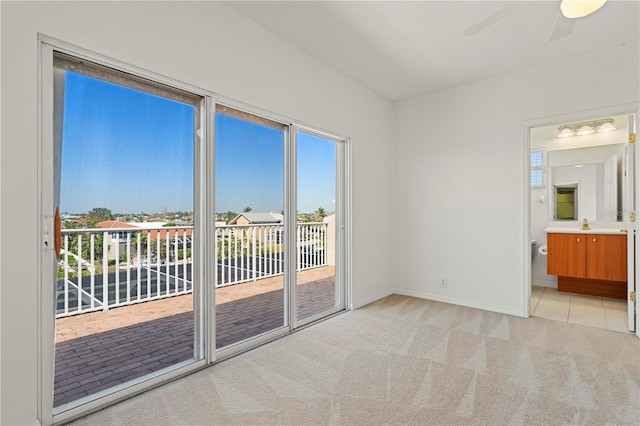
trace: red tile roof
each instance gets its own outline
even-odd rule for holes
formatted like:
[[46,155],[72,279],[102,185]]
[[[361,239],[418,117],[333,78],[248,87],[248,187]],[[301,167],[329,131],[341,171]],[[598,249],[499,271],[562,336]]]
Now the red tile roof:
[[109,220],[108,221],[104,221],[97,224],[98,228],[104,229],[123,228],[129,228],[138,229],[139,227],[121,221],[117,221]]

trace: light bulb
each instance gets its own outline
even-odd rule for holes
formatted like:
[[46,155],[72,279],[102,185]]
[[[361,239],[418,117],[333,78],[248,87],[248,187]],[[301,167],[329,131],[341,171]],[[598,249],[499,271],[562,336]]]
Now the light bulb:
[[570,129],[565,127],[559,132],[558,137],[562,138],[569,137],[574,135],[574,132]]
[[563,15],[567,18],[579,18],[584,17],[598,10],[605,4],[607,0],[563,0],[560,6]]
[[605,123],[600,126],[599,125],[598,132],[606,132],[616,130],[615,126],[613,126],[613,124],[609,122],[605,122]]
[[578,130],[577,134],[581,136],[586,135],[592,134],[594,133],[594,129],[592,127],[585,125]]

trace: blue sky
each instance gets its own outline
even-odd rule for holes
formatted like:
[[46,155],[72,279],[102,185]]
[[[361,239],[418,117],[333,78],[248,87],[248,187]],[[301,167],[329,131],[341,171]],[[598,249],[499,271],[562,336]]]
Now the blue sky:
[[[194,108],[188,105],[73,73],[66,72],[61,181],[61,212],[84,213],[95,207],[107,207],[115,213],[156,213],[166,209],[170,211],[192,211],[194,185]],[[255,212],[280,212],[283,208],[283,186],[284,136],[282,131],[232,117],[216,114],[216,212],[238,212],[248,206]],[[298,211],[313,212],[319,207],[333,212],[335,199],[335,143],[300,131],[298,138]]]
[[336,159],[336,142],[303,132],[298,132],[297,139],[297,210],[304,213],[317,211],[318,207],[322,207],[328,212],[335,211]]
[[160,212],[165,207],[169,210],[193,211],[193,171],[194,107],[76,74],[66,72],[61,183],[61,210],[73,213],[83,213],[95,207],[105,207],[119,213]]

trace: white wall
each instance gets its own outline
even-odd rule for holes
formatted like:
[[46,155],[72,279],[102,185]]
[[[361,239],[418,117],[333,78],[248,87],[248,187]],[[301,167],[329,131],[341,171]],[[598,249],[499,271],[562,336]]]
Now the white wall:
[[[524,316],[528,277],[524,272],[530,259],[527,255],[530,238],[526,233],[528,218],[528,158],[527,123],[544,118],[634,102],[640,100],[638,78],[640,69],[637,44],[572,58],[480,81],[399,103],[396,108],[396,130],[394,156],[394,217],[416,218],[414,223],[401,224],[403,231],[394,233],[395,264],[394,269],[395,285],[398,292]],[[448,278],[448,288],[440,288],[440,278]]]
[[218,93],[352,138],[353,165],[353,302],[358,305],[386,293],[390,279],[390,227],[382,226],[391,216],[391,173],[390,168],[393,110],[389,103],[242,17],[223,4],[215,2],[136,3],[118,2],[76,2],[62,3],[2,2],[1,25],[2,142],[1,151],[1,275],[1,388],[2,424],[35,424],[37,420],[37,293],[38,277],[35,260],[39,249],[36,231],[39,219],[37,208],[38,153],[37,148],[37,32],[42,33],[120,60]]

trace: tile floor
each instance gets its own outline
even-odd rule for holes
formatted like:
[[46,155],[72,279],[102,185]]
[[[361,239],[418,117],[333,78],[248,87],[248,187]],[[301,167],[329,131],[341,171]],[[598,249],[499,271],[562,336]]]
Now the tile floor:
[[532,286],[531,293],[531,308],[532,316],[605,329],[622,332],[628,332],[627,315],[627,302],[623,300],[574,294],[570,293],[559,292],[554,288]]

